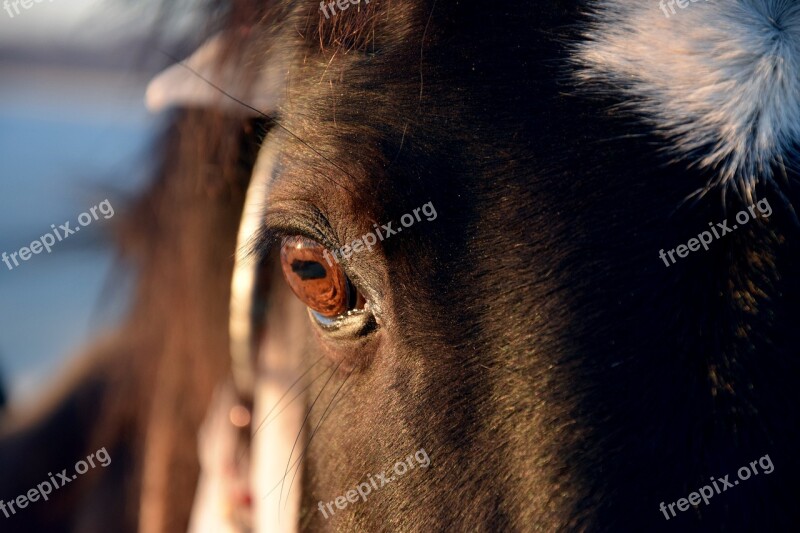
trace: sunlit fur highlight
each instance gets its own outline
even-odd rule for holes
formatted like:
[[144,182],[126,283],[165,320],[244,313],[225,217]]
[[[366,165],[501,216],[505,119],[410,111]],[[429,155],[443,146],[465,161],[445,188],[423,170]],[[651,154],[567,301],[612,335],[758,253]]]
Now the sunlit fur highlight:
[[625,106],[639,114],[671,140],[669,149],[676,157],[712,173],[712,183],[733,184],[747,198],[758,181],[771,181],[797,158],[800,133],[800,5],[791,0],[736,0],[693,3],[667,18],[655,1],[616,0],[596,4],[592,22],[586,33],[587,39],[576,48],[575,61],[585,68],[580,73],[581,79],[602,83],[609,92],[616,92],[628,100]]

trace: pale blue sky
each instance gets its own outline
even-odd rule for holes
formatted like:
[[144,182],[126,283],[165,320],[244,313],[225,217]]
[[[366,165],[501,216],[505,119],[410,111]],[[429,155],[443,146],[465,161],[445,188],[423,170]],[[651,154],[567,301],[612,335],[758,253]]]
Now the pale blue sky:
[[[135,22],[136,16],[131,16],[136,9],[121,9],[106,0],[45,0],[40,3],[35,3],[27,10],[20,7],[20,13],[12,18],[4,8],[0,10],[0,44],[17,44],[21,41],[28,42],[45,43],[54,41],[66,41],[85,42],[95,40],[105,34],[112,28],[119,30],[121,25],[119,21],[123,19]],[[91,31],[86,31],[88,23],[105,13],[109,15],[104,19],[111,24],[106,28],[96,24],[91,24]],[[152,4],[145,0],[139,5]],[[2,8],[4,0],[0,0],[0,8]]]
[[[117,59],[116,52],[137,35],[150,29],[158,13],[159,0],[45,0],[10,18],[0,2],[0,208],[0,252],[16,251],[47,231],[51,224],[69,220],[106,197],[114,198],[122,211],[124,195],[143,187],[149,165],[146,148],[159,124],[159,117],[149,115],[142,104],[147,78],[130,64],[130,57]],[[114,267],[113,252],[73,240],[45,255],[39,255],[12,271],[0,268],[0,375],[10,388],[13,402],[28,402],[59,379],[72,356],[118,317],[126,302],[126,290],[107,292],[107,287],[119,287],[124,278]],[[99,65],[78,63],[80,68],[65,59],[97,56],[98,51],[112,59]],[[172,22],[167,30],[180,33],[180,26]],[[36,62],[30,63],[26,51],[35,51]],[[108,228],[98,223],[97,232]],[[47,61],[52,49],[53,61]]]
[[[66,42],[85,45],[96,45],[110,39],[118,39],[146,31],[158,20],[161,0],[138,0],[134,1],[114,0],[43,0],[39,3],[34,3],[27,11],[20,6],[20,14],[16,14],[12,7],[13,19],[3,7],[5,0],[0,0],[0,46],[17,45],[24,42],[38,45],[56,42]],[[176,27],[174,22],[169,30],[180,31],[193,21],[185,16]],[[193,5],[198,3],[191,0],[172,0],[169,5]]]

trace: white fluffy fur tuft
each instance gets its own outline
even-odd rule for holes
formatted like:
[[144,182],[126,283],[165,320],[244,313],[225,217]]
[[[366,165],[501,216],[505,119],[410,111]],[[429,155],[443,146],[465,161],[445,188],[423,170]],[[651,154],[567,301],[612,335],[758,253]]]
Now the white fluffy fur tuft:
[[800,3],[796,0],[694,0],[682,9],[676,4],[674,15],[665,0],[666,16],[657,0],[609,0],[597,4],[585,41],[577,46],[574,57],[581,67],[580,76],[586,81],[602,82],[629,97],[632,108],[643,115],[672,140],[670,149],[690,163],[714,171],[717,177],[713,182],[741,186],[748,195],[757,181],[770,181],[773,176],[772,168],[796,163],[800,138]]

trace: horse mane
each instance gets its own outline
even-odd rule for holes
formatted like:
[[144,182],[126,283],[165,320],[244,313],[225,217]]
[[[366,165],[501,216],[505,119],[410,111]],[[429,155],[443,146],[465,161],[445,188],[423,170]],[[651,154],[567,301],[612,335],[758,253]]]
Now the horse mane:
[[[115,365],[113,397],[98,429],[101,435],[110,428],[129,432],[139,447],[135,454],[141,467],[141,527],[148,531],[186,530],[199,468],[195,439],[216,385],[229,373],[228,335],[226,325],[236,236],[247,184],[258,147],[260,126],[237,119],[227,119],[215,112],[192,110],[179,113],[159,144],[163,159],[159,173],[149,189],[132,205],[119,232],[120,254],[137,268],[138,281],[128,321],[123,326],[120,341],[135,345],[132,360]],[[118,419],[132,420],[132,427],[120,429]]]

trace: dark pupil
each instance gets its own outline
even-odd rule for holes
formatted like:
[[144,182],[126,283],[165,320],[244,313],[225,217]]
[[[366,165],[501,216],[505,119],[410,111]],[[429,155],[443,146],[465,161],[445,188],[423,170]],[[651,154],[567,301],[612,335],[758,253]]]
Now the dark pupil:
[[326,270],[324,268],[319,262],[313,261],[294,260],[291,265],[292,271],[296,274],[303,280],[322,279],[327,276]]

